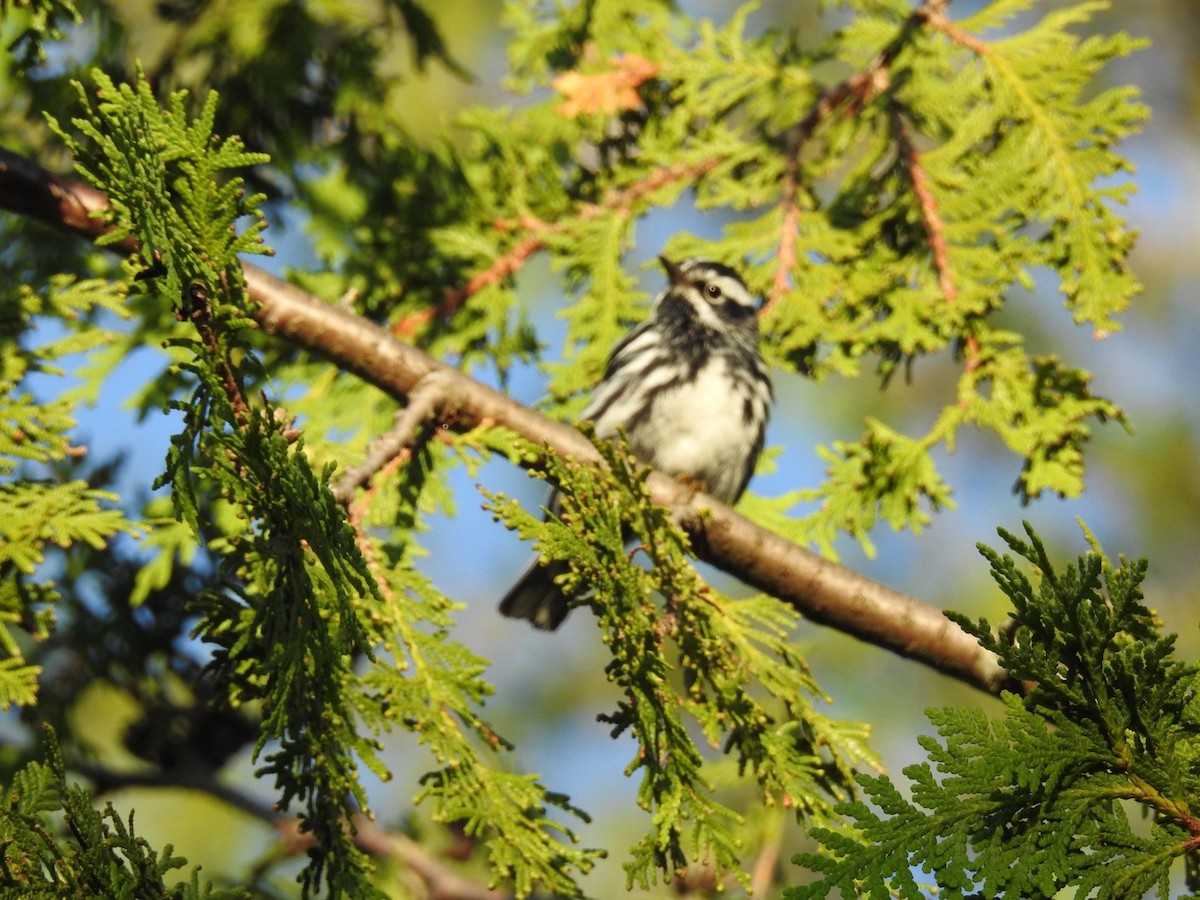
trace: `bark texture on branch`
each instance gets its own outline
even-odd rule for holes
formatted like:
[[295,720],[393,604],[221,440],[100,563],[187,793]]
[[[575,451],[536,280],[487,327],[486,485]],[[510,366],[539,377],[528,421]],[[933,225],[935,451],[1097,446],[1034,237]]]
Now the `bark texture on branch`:
[[[648,483],[654,502],[671,509],[691,537],[699,556],[756,588],[787,602],[806,617],[917,661],[989,693],[1017,688],[987,651],[943,615],[942,610],[895,591],[845,567],[829,561],[758,526],[713,499],[654,472]],[[468,428],[486,420],[504,426],[550,451],[585,461],[599,459],[596,449],[576,429],[552,420],[401,341],[368,320],[328,304],[248,263],[244,268],[247,284],[257,308],[250,312],[265,332],[322,357],[398,398],[407,398],[425,377],[436,372],[443,399],[439,413]],[[58,228],[94,239],[105,231],[104,223],[91,215],[107,207],[107,197],[81,182],[50,173],[27,159],[0,148],[0,207],[42,220]]]

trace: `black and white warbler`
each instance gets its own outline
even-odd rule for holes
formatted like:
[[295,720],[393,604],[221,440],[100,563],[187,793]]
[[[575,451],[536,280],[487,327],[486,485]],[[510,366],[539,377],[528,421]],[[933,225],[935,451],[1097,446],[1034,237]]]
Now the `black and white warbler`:
[[[735,270],[716,262],[689,258],[677,264],[659,256],[669,283],[656,299],[651,317],[633,329],[613,350],[603,378],[580,417],[593,423],[597,437],[613,438],[622,430],[634,455],[665,474],[688,477],[721,502],[735,503],[745,489],[761,452],[773,391],[759,348],[758,303]],[[500,610],[506,616],[526,619],[539,629],[557,629],[569,611],[569,602],[553,579],[567,570],[564,562],[541,567],[535,562],[502,600]]]

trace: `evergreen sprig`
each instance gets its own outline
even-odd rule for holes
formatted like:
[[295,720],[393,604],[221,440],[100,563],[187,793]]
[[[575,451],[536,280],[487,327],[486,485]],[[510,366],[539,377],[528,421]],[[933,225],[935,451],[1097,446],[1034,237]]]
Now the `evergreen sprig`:
[[15,54],[21,68],[28,68],[46,61],[45,43],[64,39],[64,22],[78,24],[83,18],[73,0],[0,0],[0,21],[16,19],[20,28],[5,48]]
[[[27,664],[12,625],[39,640],[45,637],[53,623],[57,591],[45,568],[49,549],[83,542],[98,549],[118,534],[136,534],[138,529],[116,505],[117,497],[109,491],[97,490],[81,479],[55,480],[43,477],[47,467],[61,465],[82,452],[72,444],[77,394],[67,391],[47,403],[34,398],[28,387],[31,376],[60,377],[63,358],[86,353],[103,344],[111,332],[97,321],[101,313],[125,314],[122,287],[97,279],[79,280],[61,275],[38,291],[6,279],[0,294],[0,476],[12,479],[0,484],[0,656],[0,709],[35,704],[41,667]],[[33,336],[40,320],[63,322],[63,333],[45,342]]]
[[[766,596],[738,601],[723,597],[705,586],[691,565],[687,539],[663,509],[651,503],[644,481],[647,471],[623,447],[599,441],[606,470],[548,456],[539,473],[560,485],[558,511],[542,524],[508,497],[489,494],[489,509],[525,536],[538,535],[542,560],[565,560],[571,567],[562,584],[596,615],[612,657],[605,674],[625,695],[615,710],[598,717],[612,726],[613,738],[629,732],[639,746],[625,773],[641,776],[637,801],[651,816],[651,832],[635,845],[626,868],[628,884],[648,888],[658,873],[671,876],[704,859],[720,874],[733,873],[743,880],[738,832],[742,817],[719,800],[706,770],[709,756],[694,741],[688,719],[697,724],[712,750],[722,749],[736,760],[738,773],[757,783],[765,803],[789,807],[805,823],[831,821],[831,803],[852,793],[854,767],[877,762],[865,745],[865,727],[830,720],[815,710],[812,701],[825,698],[787,640],[798,621],[793,610]],[[662,609],[651,601],[655,593],[665,598]]]
[[211,525],[199,515],[209,491],[242,510],[241,524],[215,536],[228,582],[225,591],[208,595],[195,633],[218,645],[213,664],[230,704],[262,700],[264,716],[256,757],[274,740],[261,772],[274,777],[283,808],[300,801],[303,823],[317,838],[311,864],[301,876],[307,892],[326,881],[333,894],[362,891],[369,863],[346,827],[347,813],[366,804],[357,773],[360,760],[378,768],[375,742],[356,733],[352,660],[371,651],[356,606],[375,591],[350,528],[327,487],[332,468],[317,474],[269,400],[253,401],[243,384],[262,375],[244,334],[251,327],[239,253],[262,252],[260,196],[245,195],[239,178],[225,173],[265,161],[264,155],[246,153],[237,137],[218,140],[212,133],[217,97],[210,93],[196,119],[188,116],[186,92],[176,92],[162,110],[146,81],[120,86],[96,72],[99,103],[94,107],[81,85],[77,89],[86,114],[71,120],[79,138],[54,125],[76,157],[79,171],[112,199],[112,227],[102,242],[136,238],[139,250],[130,268],[137,283],[170,300],[180,321],[191,327],[171,341],[195,387],[190,399],[170,403],[184,414],[184,431],[173,438],[162,483],[170,483],[177,514],[204,541]]
[[186,860],[175,855],[170,844],[157,851],[135,831],[133,813],[124,819],[110,802],[98,811],[90,792],[66,779],[63,757],[55,733],[47,727],[43,742],[43,761],[32,761],[14,775],[0,812],[0,887],[15,892],[9,896],[85,899],[100,897],[135,897],[150,900],[192,900],[248,897],[244,890],[216,890],[201,884],[195,868],[186,882],[179,879],[177,870],[186,867]]
[[[822,875],[818,882],[788,891],[789,900],[831,896],[922,897],[919,871],[935,880],[941,897],[1051,897],[1069,887],[1081,896],[1111,898],[1170,895],[1170,868],[1179,857],[1188,857],[1190,872],[1200,840],[1200,818],[1194,812],[1200,789],[1195,766],[1200,730],[1194,699],[1200,667],[1174,657],[1174,636],[1164,635],[1140,593],[1147,562],[1123,560],[1115,569],[1096,546],[1065,571],[1055,569],[1036,533],[1026,524],[1027,542],[1001,530],[1010,551],[1033,566],[1032,580],[1014,558],[981,546],[998,584],[1013,603],[1013,628],[998,636],[986,622],[951,616],[997,655],[1010,674],[1031,684],[1024,698],[1006,693],[1004,717],[992,720],[979,710],[947,708],[928,713],[941,739],[920,739],[930,761],[906,768],[911,800],[885,777],[860,779],[871,803],[844,804],[838,811],[855,822],[856,836],[816,828],[826,853],[797,856],[798,863]],[[1132,826],[1128,804],[1152,817],[1148,835]]]
[[[380,586],[380,596],[364,619],[379,650],[380,664],[371,667],[360,677],[361,690],[354,695],[359,715],[366,724],[381,731],[401,727],[413,733],[430,754],[435,766],[423,776],[416,802],[430,804],[433,822],[459,827],[486,848],[493,881],[508,881],[518,896],[526,896],[538,887],[561,896],[580,896],[575,874],[589,871],[603,851],[575,846],[579,838],[553,811],[558,810],[586,822],[591,820],[562,794],[549,790],[538,776],[505,770],[501,755],[513,746],[479,715],[481,705],[494,691],[485,677],[488,662],[449,635],[457,605],[444,596],[417,567],[422,551],[413,534],[422,527],[422,509],[443,490],[433,481],[434,453],[428,448],[403,456],[404,465],[379,476],[371,492],[379,498],[368,505],[351,504],[351,518],[368,549],[367,561]],[[459,453],[488,453],[484,440],[496,441],[499,435],[483,430],[462,435],[455,441]]]

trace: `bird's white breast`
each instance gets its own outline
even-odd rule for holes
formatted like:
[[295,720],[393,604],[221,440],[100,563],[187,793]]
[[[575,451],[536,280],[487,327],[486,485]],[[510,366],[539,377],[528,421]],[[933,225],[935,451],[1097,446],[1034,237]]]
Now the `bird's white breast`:
[[745,416],[746,394],[738,389],[725,359],[712,360],[698,372],[695,379],[662,391],[656,398],[651,414],[643,426],[629,436],[636,454],[667,474],[694,476],[715,496],[730,498],[740,485],[747,455],[750,451],[755,435],[748,432]]

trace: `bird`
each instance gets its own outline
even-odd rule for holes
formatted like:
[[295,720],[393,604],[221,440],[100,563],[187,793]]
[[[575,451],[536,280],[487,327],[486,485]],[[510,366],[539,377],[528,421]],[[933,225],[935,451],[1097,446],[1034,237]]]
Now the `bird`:
[[[719,262],[691,257],[678,263],[659,255],[668,283],[656,297],[649,317],[634,328],[612,349],[602,378],[579,418],[592,423],[596,437],[610,440],[623,433],[634,456],[665,474],[689,480],[719,501],[733,505],[744,493],[762,449],[773,396],[772,383],[760,351],[757,312],[760,304],[736,270]],[[540,630],[554,631],[568,615],[571,603],[554,579],[568,570],[566,562],[554,561],[542,566],[536,559],[501,601],[500,612],[507,617],[525,619]],[[557,493],[552,493],[547,509],[555,511]]]

